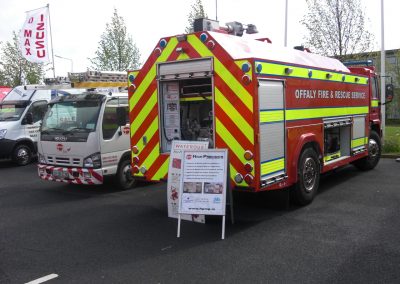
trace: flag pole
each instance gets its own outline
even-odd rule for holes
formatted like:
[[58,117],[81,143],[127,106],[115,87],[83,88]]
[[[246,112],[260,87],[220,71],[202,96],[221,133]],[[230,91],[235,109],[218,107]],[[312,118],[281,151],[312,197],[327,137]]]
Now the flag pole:
[[51,49],[52,56],[53,74],[53,78],[55,78],[55,70],[54,59],[53,44],[52,35],[51,22],[50,15],[49,4],[47,4],[49,19],[49,29],[50,33]]

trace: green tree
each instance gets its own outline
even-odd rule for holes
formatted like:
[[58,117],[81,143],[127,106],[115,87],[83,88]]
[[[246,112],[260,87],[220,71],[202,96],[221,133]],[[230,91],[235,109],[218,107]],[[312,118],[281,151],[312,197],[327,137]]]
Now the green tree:
[[45,72],[45,64],[33,63],[26,60],[22,55],[19,46],[19,42],[17,34],[13,31],[13,38],[12,42],[6,42],[1,44],[0,59],[0,85],[4,85],[14,87],[19,85],[28,84],[37,84],[43,81],[43,79]]
[[102,35],[94,58],[89,59],[92,65],[91,68],[101,71],[101,70],[114,71],[125,71],[129,69],[138,69],[140,66],[140,52],[133,41],[131,36],[127,33],[127,29],[123,18],[119,16],[116,9],[114,9],[114,13],[110,23],[106,23],[106,30]]
[[203,5],[201,0],[194,0],[193,4],[191,5],[191,9],[188,15],[187,25],[185,29],[185,33],[189,33],[193,32],[193,28],[194,20],[198,18],[207,18],[207,14],[205,13]]
[[308,7],[308,12],[303,18],[301,22],[308,30],[308,34],[306,37],[306,42],[314,52],[328,56],[334,56],[340,59],[344,56],[355,53],[359,53],[369,51],[373,48],[373,36],[370,32],[366,30],[365,23],[365,17],[364,12],[361,6],[360,0],[306,0]]

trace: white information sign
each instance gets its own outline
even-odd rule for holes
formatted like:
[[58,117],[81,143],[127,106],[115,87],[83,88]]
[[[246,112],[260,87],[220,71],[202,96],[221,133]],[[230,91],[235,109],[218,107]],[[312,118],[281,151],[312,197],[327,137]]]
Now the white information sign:
[[189,151],[187,150],[183,151],[183,157],[182,164],[183,170],[181,179],[179,211],[179,214],[194,214],[217,215],[225,216],[226,209],[227,167],[227,149],[213,149],[211,150]]
[[[182,152],[185,150],[204,150],[208,148],[208,141],[184,141],[172,140],[172,147],[170,155],[169,167],[168,171],[167,192],[168,213],[168,217],[173,218],[178,218],[179,196],[179,189],[181,180],[182,168]],[[193,221],[201,223],[205,223],[205,216],[197,214],[182,214],[180,219],[186,220]]]

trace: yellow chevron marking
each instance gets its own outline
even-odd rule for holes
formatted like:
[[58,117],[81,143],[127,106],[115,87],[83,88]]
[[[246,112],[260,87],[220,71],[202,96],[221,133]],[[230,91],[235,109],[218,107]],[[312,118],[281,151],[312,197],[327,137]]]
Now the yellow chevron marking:
[[140,111],[140,112],[136,118],[131,124],[131,133],[135,133],[133,132],[140,127],[157,102],[157,91],[154,91],[148,101]]
[[240,113],[224,96],[219,90],[216,86],[215,88],[215,101],[232,120],[240,130],[247,138],[253,145],[254,143],[254,131],[251,125],[249,125],[245,119],[244,119]]
[[132,96],[131,97],[129,102],[129,106],[130,112],[134,107],[138,102],[139,102],[143,95],[146,90],[147,90],[151,83],[154,79],[156,75],[156,63],[166,61],[170,55],[174,50],[178,42],[176,38],[174,37],[169,40],[169,41],[167,45],[164,49],[161,54],[146,75],[142,82],[138,85],[136,90]]
[[169,165],[169,157],[168,157],[156,173],[152,178],[152,180],[159,180],[163,178],[167,174]]
[[241,145],[232,135],[221,122],[217,117],[216,119],[216,130],[220,137],[224,140],[225,144],[229,146],[229,147],[237,157],[243,164],[244,165],[248,162],[244,157],[244,153],[245,151]]
[[[156,117],[145,132],[143,136],[146,136],[147,138],[147,144],[149,141],[155,134],[158,129],[158,117]],[[136,146],[138,147],[139,151],[142,151],[145,147],[143,140],[144,139],[140,139],[137,143]]]
[[203,57],[214,57],[214,65],[216,73],[222,78],[235,94],[252,113],[253,111],[253,100],[252,96],[233,75],[229,71],[198,38],[194,35],[188,35],[188,41],[197,52]]
[[190,59],[190,58],[186,53],[182,53],[178,56],[177,60],[183,60]]
[[159,155],[159,150],[160,146],[158,142],[152,150],[148,157],[145,159],[141,165],[146,167],[147,171],[151,167],[158,157]]

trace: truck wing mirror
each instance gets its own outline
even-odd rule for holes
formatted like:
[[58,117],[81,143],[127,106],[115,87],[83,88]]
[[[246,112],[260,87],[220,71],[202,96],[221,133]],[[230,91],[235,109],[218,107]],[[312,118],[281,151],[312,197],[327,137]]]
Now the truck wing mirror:
[[125,126],[127,122],[126,120],[127,118],[127,112],[126,107],[122,106],[120,106],[116,108],[116,110],[117,122],[118,126]]
[[394,88],[393,84],[386,84],[386,88],[385,92],[386,96],[386,102],[391,102],[393,100],[394,92]]
[[23,125],[29,124],[29,125],[33,124],[33,114],[30,112],[28,112],[25,116],[22,122]]

